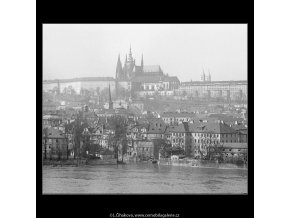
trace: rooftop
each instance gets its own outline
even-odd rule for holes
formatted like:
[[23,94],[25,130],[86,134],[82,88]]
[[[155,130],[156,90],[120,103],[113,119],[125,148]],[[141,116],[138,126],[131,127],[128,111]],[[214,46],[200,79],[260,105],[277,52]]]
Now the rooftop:
[[162,72],[162,71],[159,65],[147,65],[143,66],[143,72],[145,73],[158,72]]
[[229,134],[236,133],[236,131],[228,125],[223,123],[215,123],[209,122],[211,123],[197,123],[189,124],[189,130],[190,132],[205,133],[225,133]]
[[43,137],[52,138],[56,138],[61,139],[65,138],[65,137],[62,131],[59,130],[54,128],[46,128],[48,129],[44,129],[43,132]]

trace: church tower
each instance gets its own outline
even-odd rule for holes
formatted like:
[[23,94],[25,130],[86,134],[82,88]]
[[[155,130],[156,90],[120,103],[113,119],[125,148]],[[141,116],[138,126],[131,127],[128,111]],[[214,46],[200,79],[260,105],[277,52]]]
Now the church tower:
[[130,79],[133,75],[132,73],[135,66],[135,60],[134,60],[132,55],[131,46],[130,46],[128,58],[127,60],[127,56],[126,54],[126,59],[124,65],[123,72],[125,79]]
[[203,68],[203,73],[201,77],[201,81],[204,81],[202,82],[206,81],[206,78],[205,73]]
[[211,77],[210,70],[208,76],[208,81],[211,82]]
[[142,53],[141,66],[142,72],[143,70],[144,63],[143,60],[143,55]]
[[117,63],[116,72],[116,79],[121,79],[123,73],[122,70],[122,65],[120,59],[120,54],[119,54]]
[[109,82],[109,109],[113,109],[113,103],[111,97],[110,84]]

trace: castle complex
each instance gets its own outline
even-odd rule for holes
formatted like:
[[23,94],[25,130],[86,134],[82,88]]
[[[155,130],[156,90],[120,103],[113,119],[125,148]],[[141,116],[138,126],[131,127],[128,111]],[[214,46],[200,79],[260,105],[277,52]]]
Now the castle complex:
[[99,93],[110,86],[112,93],[114,93],[116,98],[133,97],[140,97],[153,96],[157,94],[161,96],[170,96],[179,95],[183,96],[187,94],[194,97],[209,98],[240,99],[246,100],[247,96],[247,81],[212,81],[210,72],[206,75],[203,69],[201,77],[201,81],[184,82],[180,83],[179,79],[175,76],[170,76],[164,73],[159,65],[144,65],[143,54],[139,65],[137,65],[135,58],[133,58],[131,47],[129,48],[129,54],[125,56],[125,62],[122,64],[119,54],[117,61],[115,77],[96,77],[80,78],[61,80],[52,80],[43,82],[43,90],[46,91],[55,90],[59,93],[66,92],[73,90],[74,93],[79,94],[86,90]]

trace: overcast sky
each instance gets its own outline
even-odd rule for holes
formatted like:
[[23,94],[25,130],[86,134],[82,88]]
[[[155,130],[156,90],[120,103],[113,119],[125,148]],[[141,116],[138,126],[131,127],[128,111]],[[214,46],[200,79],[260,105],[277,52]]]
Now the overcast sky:
[[130,43],[132,50],[133,56],[136,60],[136,64],[140,65],[142,52],[144,57],[144,65],[160,65],[164,72],[172,76],[177,76],[182,81],[199,80],[203,69],[207,72],[210,71],[212,80],[247,80],[247,24],[44,24],[43,29],[43,79],[59,79],[81,77],[97,77],[108,76],[115,77],[116,66],[119,53],[120,54],[122,65],[124,65],[125,55],[129,53]]

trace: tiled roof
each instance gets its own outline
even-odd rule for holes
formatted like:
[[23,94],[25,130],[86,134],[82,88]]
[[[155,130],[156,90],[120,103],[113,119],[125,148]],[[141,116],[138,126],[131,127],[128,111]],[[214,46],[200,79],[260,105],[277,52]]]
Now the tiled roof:
[[225,122],[236,122],[234,121],[242,122],[243,120],[243,118],[238,118],[224,114],[212,114],[208,116],[211,118],[215,118],[221,120],[223,120]]
[[195,117],[197,116],[193,113],[187,112],[179,112],[181,113],[177,112],[163,112],[165,113],[161,114],[161,117]]
[[[60,138],[65,138],[64,133],[61,131],[57,129],[51,128],[49,128],[43,131],[43,137],[47,136],[45,137],[50,138],[57,138],[62,139]],[[47,131],[47,134],[45,134],[45,131]]]
[[142,130],[140,129],[144,128],[148,129],[149,128],[149,124],[147,124],[143,123],[145,124],[140,124],[136,125],[130,129],[137,128],[138,130]]
[[247,130],[247,126],[246,128],[244,124],[239,124],[237,125],[232,125],[231,127],[236,130],[240,130],[238,131],[243,130]]
[[166,128],[166,126],[164,125],[160,127],[161,126],[157,126],[157,128],[154,124],[150,124],[148,130],[148,132],[146,133],[151,134],[161,134],[165,132]]
[[204,133],[202,132],[209,133],[227,133],[229,134],[236,133],[236,131],[228,125],[227,124],[219,123],[213,123],[209,122],[207,123],[197,123],[189,124],[189,131],[192,132],[197,132]]
[[184,122],[182,123],[177,126],[171,127],[171,132],[181,132],[185,133],[183,132],[188,132],[190,131],[189,126],[190,125],[186,122]]

